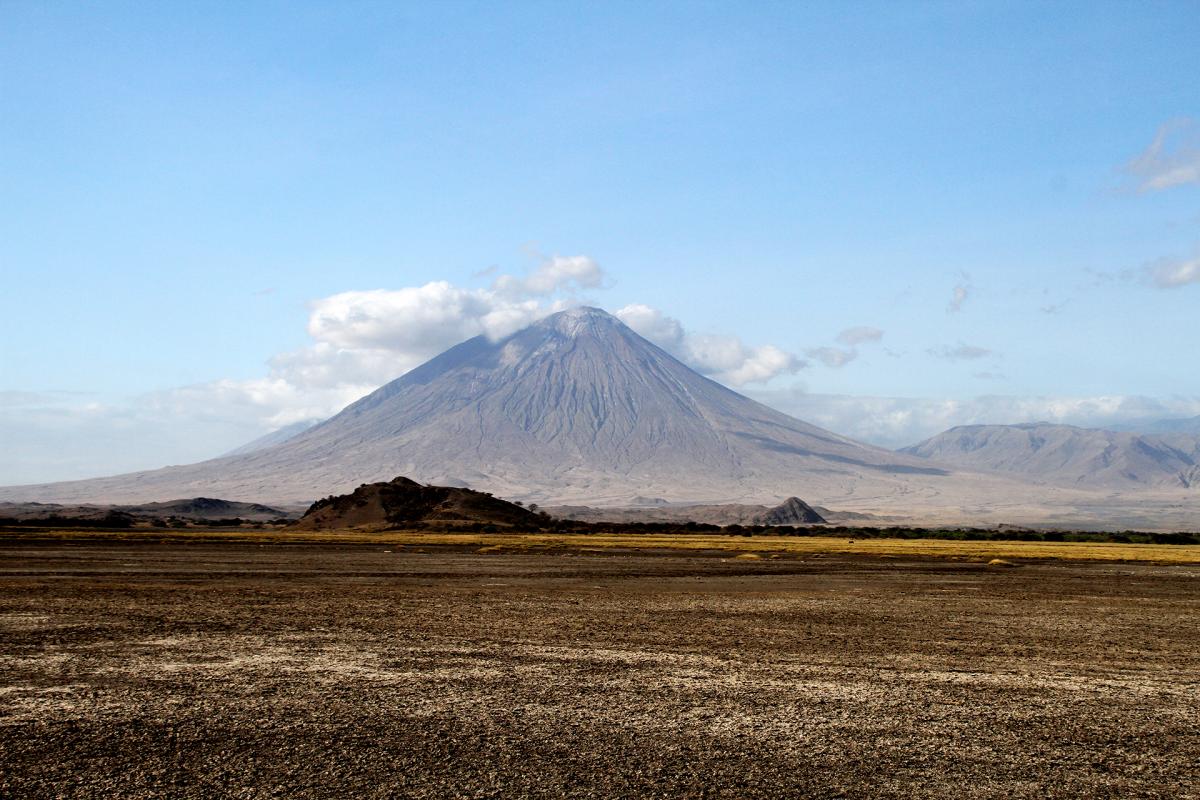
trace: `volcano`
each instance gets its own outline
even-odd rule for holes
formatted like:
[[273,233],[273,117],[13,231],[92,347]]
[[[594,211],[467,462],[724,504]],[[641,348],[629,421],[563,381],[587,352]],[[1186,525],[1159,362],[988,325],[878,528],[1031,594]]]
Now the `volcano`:
[[270,503],[301,503],[405,474],[422,483],[465,487],[538,503],[627,504],[650,495],[674,502],[779,502],[796,495],[825,504],[921,497],[944,502],[961,493],[962,477],[928,460],[859,443],[780,413],[702,376],[603,311],[585,307],[559,312],[496,342],[480,336],[461,343],[356,402],[333,417],[280,443],[196,464],[90,480],[0,489],[0,500],[139,502],[200,495]]

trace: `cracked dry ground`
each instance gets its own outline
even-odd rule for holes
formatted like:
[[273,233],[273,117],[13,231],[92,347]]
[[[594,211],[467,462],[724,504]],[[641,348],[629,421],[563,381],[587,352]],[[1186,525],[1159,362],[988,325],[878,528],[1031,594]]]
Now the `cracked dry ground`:
[[724,560],[718,554],[572,553],[532,555],[389,551],[385,546],[78,544],[0,545],[0,795],[7,797],[916,797],[969,798],[1200,797],[1200,569],[1149,565],[1057,563],[1003,570],[967,563],[843,558]]

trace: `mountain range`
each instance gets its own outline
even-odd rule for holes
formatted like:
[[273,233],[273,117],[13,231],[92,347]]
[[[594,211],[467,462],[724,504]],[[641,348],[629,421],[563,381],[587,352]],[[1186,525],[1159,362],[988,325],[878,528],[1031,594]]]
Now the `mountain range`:
[[1113,514],[1112,500],[1077,482],[1064,488],[1049,481],[1030,482],[994,463],[974,465],[950,448],[919,447],[900,453],[851,440],[773,410],[701,375],[602,310],[583,307],[557,313],[496,342],[481,336],[465,341],[366,396],[329,419],[289,436],[261,441],[226,456],[201,463],[90,480],[0,488],[0,500],[129,503],[200,495],[287,506],[405,475],[421,483],[465,487],[544,505],[641,506],[648,501],[676,504],[752,503],[774,506],[795,495],[836,511],[907,515],[930,520],[1052,521],[1086,512],[1096,519],[1129,519],[1126,510]]
[[1200,436],[1180,433],[1155,435],[1092,429],[1045,423],[1010,425],[976,425],[956,427],[900,451],[964,469],[1010,473],[1054,485],[1115,490],[1200,488]]

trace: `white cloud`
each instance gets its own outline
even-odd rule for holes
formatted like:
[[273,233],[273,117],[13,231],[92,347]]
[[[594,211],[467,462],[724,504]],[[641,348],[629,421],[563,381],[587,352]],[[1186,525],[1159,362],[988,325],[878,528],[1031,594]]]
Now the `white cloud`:
[[1158,191],[1189,184],[1200,184],[1200,125],[1195,120],[1184,118],[1171,121],[1160,127],[1148,148],[1126,165],[1125,169],[1136,181],[1138,190],[1142,192]]
[[1200,283],[1200,256],[1189,260],[1163,259],[1146,267],[1146,274],[1155,286],[1166,289],[1177,288],[1194,283]]
[[683,352],[685,336],[684,329],[679,321],[665,315],[660,311],[644,304],[631,304],[617,310],[614,315],[640,335],[671,353],[678,355]]
[[717,380],[735,386],[768,381],[782,374],[793,374],[804,367],[805,363],[793,355],[771,345],[750,347],[743,344],[737,337],[703,335],[688,337],[688,349],[692,359],[691,365],[700,372],[710,375]]
[[806,366],[805,362],[794,355],[772,345],[751,346],[744,343],[737,337],[728,335],[694,334],[686,332],[680,322],[651,307],[641,304],[633,304],[617,310],[614,314],[637,333],[666,350],[694,369],[723,383],[735,386],[765,382],[783,374],[793,374]]
[[307,331],[319,342],[345,349],[382,349],[402,352],[407,355],[431,357],[451,345],[482,333],[494,338],[502,337],[530,323],[545,313],[539,301],[488,290],[473,290],[456,287],[443,280],[421,286],[398,289],[342,292],[313,302]]
[[605,273],[596,261],[586,256],[572,256],[568,257],[554,256],[544,260],[530,275],[523,279],[516,278],[512,276],[502,276],[495,281],[493,288],[504,294],[546,296],[561,291],[570,291],[577,288],[596,289],[601,288],[605,281]]
[[[504,275],[497,277],[489,288],[473,289],[455,286],[443,280],[412,287],[343,292],[312,302],[307,330],[315,341],[311,345],[271,358],[269,380],[282,404],[292,390],[314,394],[325,401],[306,404],[306,408],[324,409],[318,416],[328,416],[346,404],[340,400],[356,391],[358,397],[397,377],[456,344],[479,334],[497,340],[569,305],[565,297],[580,289],[603,286],[606,278],[603,268],[587,256],[555,256],[545,259],[526,278]],[[243,382],[249,391],[258,385],[254,382]],[[272,422],[281,416],[273,413]]]
[[1091,427],[1101,427],[1151,419],[1182,418],[1200,415],[1200,396],[1164,398],[1119,395],[1090,397],[1020,396],[990,395],[964,399],[877,397],[813,394],[793,389],[762,389],[748,393],[755,399],[801,419],[855,439],[891,448],[910,445],[955,426],[974,424],[1010,424],[1042,421]]
[[488,289],[467,289],[440,280],[416,287],[343,292],[312,302],[308,330],[315,344],[271,359],[272,375],[302,387],[326,387],[348,383],[376,387],[393,379],[456,344],[479,334],[497,340],[567,306],[566,297],[581,289],[600,288],[607,278],[599,263],[586,256],[555,256],[544,259],[529,275],[522,277],[499,275]]
[[862,344],[878,342],[882,340],[884,333],[881,329],[869,326],[858,326],[844,329],[837,337],[837,341],[852,347]]

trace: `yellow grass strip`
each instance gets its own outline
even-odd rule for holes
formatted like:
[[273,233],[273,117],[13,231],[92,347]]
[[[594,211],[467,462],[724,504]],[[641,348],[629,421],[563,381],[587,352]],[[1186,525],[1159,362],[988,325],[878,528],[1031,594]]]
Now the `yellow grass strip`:
[[508,552],[535,552],[549,548],[708,551],[728,552],[732,557],[744,553],[792,555],[867,555],[885,557],[924,557],[980,559],[1050,559],[1104,561],[1133,561],[1180,564],[1200,564],[1200,545],[1168,545],[1113,543],[997,541],[966,541],[927,539],[855,539],[828,537],[735,536],[704,534],[667,535],[661,534],[504,534],[417,532],[205,530],[127,531],[55,530],[0,532],[0,543],[39,539],[169,542],[197,541],[267,543],[380,544],[422,546],[450,545],[502,554]]

